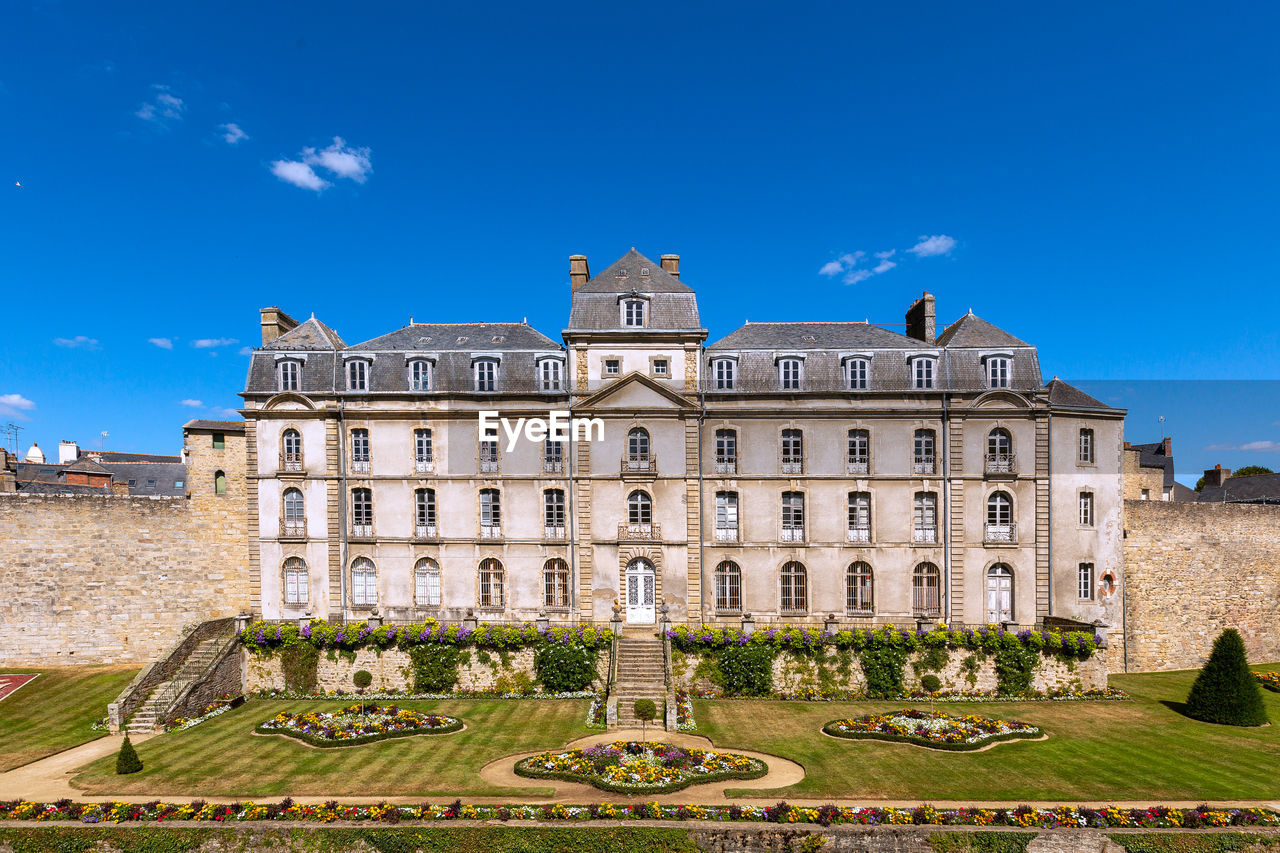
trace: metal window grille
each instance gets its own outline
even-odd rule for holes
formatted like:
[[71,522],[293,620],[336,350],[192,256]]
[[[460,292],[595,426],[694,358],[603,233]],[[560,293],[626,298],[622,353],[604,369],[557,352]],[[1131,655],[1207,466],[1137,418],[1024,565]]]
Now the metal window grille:
[[741,572],[738,566],[730,561],[724,561],[717,566],[714,574],[716,610],[736,612],[742,610],[741,579]]
[[485,608],[502,608],[504,604],[504,572],[501,564],[497,559],[489,558],[481,562],[479,573],[479,606]]
[[855,562],[848,569],[846,575],[846,611],[851,614],[868,614],[874,612],[874,601],[873,597],[874,585],[872,569],[870,565],[864,562]]
[[940,585],[938,569],[930,564],[925,564],[916,567],[913,574],[912,587],[912,605],[913,615],[920,617],[932,617],[940,614]]
[[790,562],[783,566],[781,577],[781,592],[780,609],[782,613],[804,613],[807,609],[807,579],[805,567],[798,562]]

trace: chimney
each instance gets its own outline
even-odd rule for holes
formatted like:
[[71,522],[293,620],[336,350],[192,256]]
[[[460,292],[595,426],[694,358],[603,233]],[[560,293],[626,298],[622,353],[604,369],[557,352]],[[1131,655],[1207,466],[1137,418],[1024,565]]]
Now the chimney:
[[679,266],[680,256],[677,254],[663,254],[660,258],[661,269],[678,279],[680,275]]
[[929,344],[934,344],[936,336],[935,307],[935,297],[926,291],[922,297],[912,304],[905,314],[907,336]]
[[1164,437],[1163,442],[1162,453],[1167,457],[1172,457],[1171,442],[1171,437]]
[[1225,469],[1219,464],[1213,469],[1206,470],[1204,473],[1204,488],[1210,488],[1221,487],[1224,483],[1231,475],[1231,469]]
[[298,326],[297,321],[276,307],[268,307],[260,310],[262,334],[262,345],[264,346],[274,341],[287,332]]
[[570,269],[571,291],[576,292],[590,280],[590,274],[588,260],[585,255],[570,255]]
[[59,444],[59,464],[63,464],[77,461],[80,454],[77,442],[64,440]]

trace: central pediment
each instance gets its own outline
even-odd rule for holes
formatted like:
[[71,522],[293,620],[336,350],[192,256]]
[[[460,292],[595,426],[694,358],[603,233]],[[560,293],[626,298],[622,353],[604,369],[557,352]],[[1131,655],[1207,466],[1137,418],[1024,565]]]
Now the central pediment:
[[695,402],[670,389],[663,383],[638,373],[631,373],[582,399],[574,406],[575,410],[586,409],[601,409],[694,411],[698,408]]

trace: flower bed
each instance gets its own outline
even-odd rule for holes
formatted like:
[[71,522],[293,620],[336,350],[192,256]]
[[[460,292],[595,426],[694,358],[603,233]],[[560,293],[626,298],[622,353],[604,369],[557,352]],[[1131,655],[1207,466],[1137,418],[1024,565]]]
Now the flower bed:
[[423,734],[441,734],[460,730],[464,724],[458,719],[436,714],[428,714],[391,705],[383,706],[370,703],[365,705],[355,704],[334,712],[281,713],[256,727],[256,733],[289,736],[318,747],[335,747],[356,745],[392,738]]
[[588,728],[599,729],[607,729],[608,725],[607,718],[607,696],[603,693],[595,693],[588,710],[587,720],[586,724]]
[[439,822],[456,820],[483,821],[532,820],[536,821],[661,820],[839,825],[921,825],[1046,828],[1079,827],[1106,828],[1190,828],[1241,826],[1280,827],[1280,813],[1270,809],[1174,808],[1155,806],[1141,809],[1110,806],[1098,809],[1064,805],[1052,808],[982,809],[978,808],[938,809],[928,805],[912,807],[800,807],[781,802],[773,806],[630,803],[502,805],[442,804],[403,805],[377,804],[302,804],[286,799],[278,803],[213,804],[198,800],[188,803],[71,802],[39,803],[26,800],[0,803],[0,820],[53,822],[74,821],[85,823],[233,822],[252,821],[326,823],[337,821],[396,823],[404,821]]
[[767,774],[767,765],[762,761],[737,754],[679,747],[668,744],[616,741],[612,744],[560,752],[549,751],[517,762],[514,771],[522,777],[548,778],[587,783],[603,790],[621,793],[670,793],[695,784],[736,779],[755,779]]
[[201,714],[191,718],[178,718],[164,727],[165,732],[186,730],[226,712],[243,704],[246,700],[244,696],[233,696],[224,692],[215,701],[206,706]]
[[304,624],[255,622],[247,626],[240,634],[241,643],[251,651],[269,650],[287,646],[309,644],[317,648],[350,651],[363,648],[382,649],[394,648],[407,649],[422,645],[437,644],[511,650],[551,643],[580,644],[590,649],[603,649],[611,643],[612,635],[606,628],[587,625],[568,627],[541,627],[533,623],[507,624],[481,624],[474,629],[457,625],[444,625],[434,620],[407,625],[383,625],[372,629],[366,622],[350,623],[329,623],[324,620],[313,620]]
[[1254,676],[1264,688],[1280,693],[1280,672],[1272,671],[1270,672],[1255,672]]
[[696,731],[697,727],[694,717],[692,703],[689,691],[683,688],[676,688],[676,698],[677,722],[676,730],[681,731]]
[[1018,721],[994,720],[974,715],[954,716],[913,709],[907,709],[896,712],[830,721],[822,730],[832,736],[851,739],[871,739],[910,743],[936,749],[959,751],[979,749],[992,743],[1014,739],[1037,738],[1043,733],[1040,728]]
[[776,691],[765,697],[727,694],[715,689],[693,690],[691,696],[703,699],[767,699],[809,701],[837,701],[902,700],[962,703],[993,703],[1062,701],[1111,701],[1130,700],[1129,696],[1121,690],[1109,687],[1104,689],[1083,689],[1075,688],[1045,691],[1033,691],[1024,694],[1007,696],[988,691],[952,691],[931,695],[923,691],[913,691],[893,696],[871,696],[865,691],[854,691],[817,688],[803,688],[792,691]]
[[[590,698],[599,694],[589,690],[559,693],[531,692],[507,692],[472,690],[463,690],[441,693],[402,691],[370,691],[363,693],[364,700],[408,701],[413,700],[505,699],[525,699],[554,700]],[[303,693],[286,690],[263,690],[250,694],[251,698],[278,700],[356,701],[361,695],[352,690],[317,691],[312,693]]]
[[844,629],[832,632],[817,628],[787,627],[761,629],[747,635],[737,628],[690,628],[683,626],[668,629],[667,636],[678,651],[693,652],[716,649],[731,645],[763,644],[782,650],[809,652],[825,646],[860,651],[882,647],[900,648],[907,651],[935,647],[953,650],[963,649],[993,653],[1003,648],[1023,647],[1044,653],[1087,659],[1097,648],[1097,638],[1090,632],[1065,632],[1026,630],[1010,633],[996,626],[950,630],[941,624],[927,631],[896,629],[890,626],[878,629]]

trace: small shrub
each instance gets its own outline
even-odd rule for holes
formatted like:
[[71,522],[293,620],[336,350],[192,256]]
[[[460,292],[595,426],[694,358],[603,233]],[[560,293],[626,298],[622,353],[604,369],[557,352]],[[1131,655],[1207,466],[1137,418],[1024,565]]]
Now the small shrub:
[[927,692],[931,694],[937,693],[942,688],[942,683],[939,677],[933,674],[927,674],[920,679],[921,687]]
[[358,690],[365,690],[373,683],[373,676],[368,670],[359,670],[353,674],[353,683]]
[[657,707],[653,700],[647,699],[639,699],[634,702],[633,711],[635,715],[642,723],[642,738],[646,737],[645,730],[648,723],[654,720],[657,715]]
[[551,693],[574,692],[586,690],[597,677],[595,666],[596,653],[577,643],[547,643],[538,649],[534,662],[535,671],[545,690]]
[[1186,702],[1188,716],[1206,722],[1237,726],[1257,726],[1266,724],[1268,720],[1258,682],[1248,668],[1244,644],[1238,632],[1233,629],[1225,629],[1215,642],[1209,658],[1194,682]]
[[116,768],[116,773],[121,775],[135,773],[143,770],[143,765],[126,733],[117,757]]

